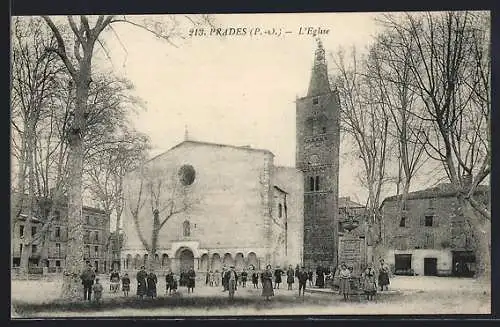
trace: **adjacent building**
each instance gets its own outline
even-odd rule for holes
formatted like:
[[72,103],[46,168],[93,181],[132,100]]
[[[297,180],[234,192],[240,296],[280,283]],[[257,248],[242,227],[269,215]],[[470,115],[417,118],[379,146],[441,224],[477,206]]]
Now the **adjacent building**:
[[[437,187],[409,193],[406,208],[400,209],[401,196],[394,196],[386,198],[381,205],[383,220],[382,232],[384,249],[386,249],[384,257],[386,261],[393,266],[396,274],[440,275],[445,276],[453,275],[462,276],[472,276],[475,270],[474,240],[471,227],[464,216],[457,200],[456,193],[449,184],[442,184]],[[489,205],[489,186],[478,186],[474,197],[479,201]]]
[[[67,205],[63,204],[58,206],[53,211],[54,216],[49,225],[47,224],[49,213],[48,208],[37,208],[31,221],[31,230],[25,230],[25,225],[27,217],[27,212],[26,201],[23,201],[23,207],[14,224],[13,228],[12,251],[12,265],[14,268],[20,265],[22,251],[30,251],[29,264],[32,267],[47,267],[49,272],[62,272],[65,266],[66,248],[66,244],[68,239],[67,218]],[[84,259],[92,264],[98,272],[104,273],[109,269],[109,265],[107,251],[107,244],[109,236],[110,225],[109,216],[102,210],[86,206],[82,210],[85,224],[84,239]],[[34,242],[27,249],[23,243],[24,236],[29,232],[33,237],[42,231],[45,236]],[[43,201],[37,201],[40,203],[46,203]]]

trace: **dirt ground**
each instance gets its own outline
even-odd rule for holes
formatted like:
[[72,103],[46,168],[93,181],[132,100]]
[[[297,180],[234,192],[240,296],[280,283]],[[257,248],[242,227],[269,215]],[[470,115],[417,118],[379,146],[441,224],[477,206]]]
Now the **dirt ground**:
[[[402,291],[400,295],[379,295],[373,303],[363,299],[344,302],[341,296],[334,294],[312,294],[307,292],[304,298],[297,297],[296,283],[293,291],[287,291],[285,284],[268,303],[260,295],[260,289],[246,288],[240,287],[236,293],[236,297],[241,303],[220,302],[229,296],[220,289],[197,284],[194,294],[188,294],[185,288],[179,288],[181,294],[178,298],[165,299],[171,304],[177,301],[180,305],[162,307],[145,305],[146,309],[136,305],[129,307],[125,304],[110,308],[94,307],[84,312],[60,310],[45,310],[27,312],[20,314],[16,314],[16,306],[29,304],[36,308],[40,304],[53,302],[59,294],[60,281],[12,281],[12,317],[71,317],[94,316],[98,317],[129,316],[216,316],[239,315],[355,315],[396,314],[491,314],[491,296],[490,285],[466,278],[432,277],[417,276],[413,277],[396,276],[391,281],[391,289]],[[116,294],[110,293],[107,281],[103,277],[104,285],[103,301],[121,300],[123,296],[120,292]],[[164,285],[161,280],[158,286],[158,296],[164,297]],[[211,305],[208,299],[217,299],[217,305]],[[132,298],[135,293],[134,281],[131,288]],[[201,299],[197,305],[197,298]]]

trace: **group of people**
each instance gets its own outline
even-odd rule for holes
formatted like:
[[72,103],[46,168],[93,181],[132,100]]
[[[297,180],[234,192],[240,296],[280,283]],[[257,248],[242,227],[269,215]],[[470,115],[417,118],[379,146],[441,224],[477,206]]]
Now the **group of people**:
[[[233,298],[238,286],[245,287],[248,279],[250,277],[254,288],[259,288],[259,280],[262,287],[262,296],[269,300],[274,294],[274,289],[279,289],[285,275],[288,290],[293,290],[293,285],[297,278],[299,294],[303,296],[308,282],[309,286],[313,286],[313,273],[311,269],[306,270],[304,266],[297,265],[294,270],[291,264],[286,271],[282,270],[279,265],[274,270],[270,264],[261,272],[257,271],[254,265],[250,265],[249,272],[245,269],[237,273],[234,266],[223,267],[221,273],[217,270],[207,272],[205,282],[208,286],[217,287],[221,284],[224,292],[228,292],[230,298]],[[360,284],[368,300],[372,300],[379,286],[381,291],[388,290],[390,269],[381,258],[379,269],[377,274],[373,265],[369,265],[361,275]],[[187,287],[188,293],[193,293],[196,281],[196,274],[193,268],[181,272],[179,278],[168,268],[165,275],[166,295],[171,295],[177,293],[178,285]],[[141,298],[148,297],[153,298],[157,297],[157,289],[158,279],[153,270],[146,272],[145,266],[141,266],[136,276],[137,284],[137,296]],[[80,276],[84,289],[84,300],[91,301],[91,294],[94,293],[94,301],[99,302],[102,297],[103,288],[90,264],[86,268]],[[344,300],[348,300],[351,292],[351,284],[353,277],[353,268],[341,263],[338,269],[339,285],[339,293],[343,295]],[[119,289],[121,280],[123,294],[129,296],[131,280],[126,272],[120,279],[120,274],[116,271],[111,271],[110,278],[110,291],[116,293]],[[320,266],[316,269],[315,286],[322,289],[329,280],[333,281],[336,271],[327,270]]]
[[[373,300],[379,286],[381,291],[388,290],[390,269],[383,259],[380,259],[380,265],[378,273],[378,278],[373,264],[369,264],[360,277],[360,285],[368,300]],[[347,301],[351,292],[351,284],[353,268],[348,266],[344,263],[340,264],[339,277],[340,281],[339,286],[339,293],[343,295],[345,301]]]

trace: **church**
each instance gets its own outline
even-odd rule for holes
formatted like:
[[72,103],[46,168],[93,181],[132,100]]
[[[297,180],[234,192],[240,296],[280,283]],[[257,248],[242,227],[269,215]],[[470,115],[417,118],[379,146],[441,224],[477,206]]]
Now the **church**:
[[[336,264],[337,256],[338,191],[339,117],[339,103],[338,94],[330,89],[323,46],[318,42],[309,88],[306,96],[296,100],[296,114],[297,142],[296,167],[283,167],[274,165],[274,154],[269,150],[250,147],[211,143],[187,139],[145,163],[148,173],[147,182],[140,174],[132,173],[127,176],[125,187],[125,206],[123,221],[125,239],[121,257],[123,270],[135,271],[148,260],[148,254],[144,242],[151,242],[154,234],[152,204],[160,204],[158,234],[154,261],[157,269],[162,270],[169,268],[178,273],[193,267],[196,271],[220,270],[225,265],[235,265],[238,271],[253,264],[257,269],[264,269],[267,264],[284,268],[290,265],[304,264],[311,268],[320,264],[326,267]],[[135,217],[129,208],[137,208]]]

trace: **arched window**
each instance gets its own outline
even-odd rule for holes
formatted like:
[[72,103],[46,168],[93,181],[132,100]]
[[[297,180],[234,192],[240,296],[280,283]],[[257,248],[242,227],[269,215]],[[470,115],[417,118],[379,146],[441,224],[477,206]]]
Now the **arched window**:
[[186,220],[186,221],[183,222],[183,236],[188,237],[190,236],[190,222]]
[[319,176],[316,176],[315,190],[318,191],[319,191],[319,185],[320,179],[319,181]]
[[282,203],[278,204],[278,215],[280,219],[282,216],[282,204],[280,204]]
[[314,183],[315,185],[314,180],[314,179],[315,178],[311,177],[309,178],[310,190],[310,191],[314,191]]

